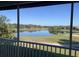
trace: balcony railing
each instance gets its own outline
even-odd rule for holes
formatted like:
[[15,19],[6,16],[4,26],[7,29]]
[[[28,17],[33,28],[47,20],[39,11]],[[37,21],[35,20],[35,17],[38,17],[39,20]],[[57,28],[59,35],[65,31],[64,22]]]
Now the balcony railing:
[[[40,43],[32,42],[18,41],[14,40],[0,39],[0,56],[3,57],[20,57],[18,56],[23,57],[62,57],[67,56],[68,58],[69,54],[69,47],[66,47],[53,45]],[[79,56],[79,49],[77,48],[72,48],[72,56]]]

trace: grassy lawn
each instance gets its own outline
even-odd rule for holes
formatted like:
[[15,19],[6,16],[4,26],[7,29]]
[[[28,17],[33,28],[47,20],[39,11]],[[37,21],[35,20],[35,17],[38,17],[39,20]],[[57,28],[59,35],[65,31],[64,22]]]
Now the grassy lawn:
[[62,39],[66,36],[62,35],[57,35],[53,36],[32,36],[20,37],[20,40],[24,41],[28,41],[41,42],[45,42],[52,43],[56,43],[60,40],[59,39],[63,38]]
[[[68,42],[69,38],[69,34],[57,34],[59,35],[49,36],[30,36],[20,37],[20,40],[25,41],[31,41],[36,42],[40,42],[53,43],[58,43],[62,40],[67,40]],[[77,41],[78,42],[79,41],[79,37],[77,37],[73,36],[73,41]]]

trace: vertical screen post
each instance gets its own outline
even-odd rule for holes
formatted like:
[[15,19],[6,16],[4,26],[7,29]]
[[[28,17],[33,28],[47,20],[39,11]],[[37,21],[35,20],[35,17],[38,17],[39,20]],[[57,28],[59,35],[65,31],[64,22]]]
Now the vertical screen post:
[[19,17],[20,19],[19,15],[20,17],[19,13],[20,15],[19,10],[19,5],[17,5],[17,39],[19,42],[19,29],[20,20]]
[[69,51],[69,56],[71,56],[72,44],[72,35],[73,23],[73,19],[74,7],[74,3],[71,3],[71,11],[70,22],[70,40]]

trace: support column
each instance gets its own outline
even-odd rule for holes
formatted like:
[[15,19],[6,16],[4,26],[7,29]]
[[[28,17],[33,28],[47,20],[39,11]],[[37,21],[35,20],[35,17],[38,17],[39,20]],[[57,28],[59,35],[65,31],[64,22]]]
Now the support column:
[[69,50],[69,56],[71,56],[72,44],[72,36],[73,24],[73,19],[74,7],[74,3],[72,1],[71,6],[71,14],[70,18],[71,16],[70,21],[70,39],[69,43],[70,41]]
[[17,5],[17,39],[19,42],[19,31],[20,19],[20,14],[19,9],[19,5]]
[[20,16],[19,5],[17,5],[17,48],[18,52],[17,50],[17,55],[15,55],[19,57],[19,39],[20,35],[19,37],[19,32],[20,20]]

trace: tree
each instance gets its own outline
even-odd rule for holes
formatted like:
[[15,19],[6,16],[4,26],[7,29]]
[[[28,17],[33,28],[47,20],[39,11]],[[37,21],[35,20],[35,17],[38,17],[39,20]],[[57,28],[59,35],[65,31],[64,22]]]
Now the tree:
[[58,34],[58,33],[62,28],[59,26],[53,26],[49,28],[49,32],[51,33]]
[[12,35],[9,30],[9,26],[8,22],[9,20],[6,16],[0,15],[0,37],[3,38],[12,38]]

